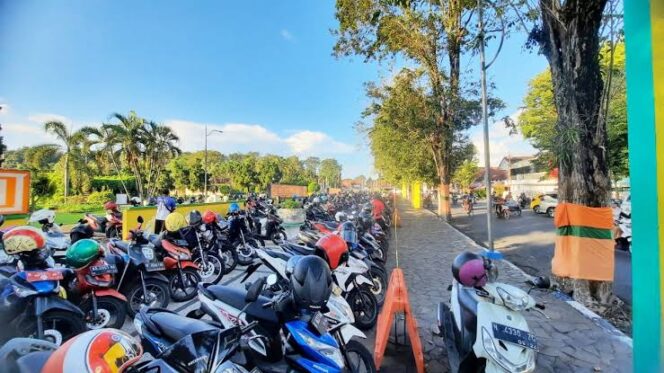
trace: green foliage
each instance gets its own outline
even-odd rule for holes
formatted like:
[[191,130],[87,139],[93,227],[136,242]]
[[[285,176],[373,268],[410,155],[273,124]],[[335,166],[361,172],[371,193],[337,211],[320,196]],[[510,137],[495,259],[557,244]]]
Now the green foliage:
[[320,185],[316,182],[315,181],[311,181],[307,186],[307,191],[308,193],[312,193],[316,192],[320,189]]
[[123,183],[128,187],[130,195],[134,195],[136,193],[135,184],[135,177],[127,175],[120,175],[116,176],[97,176],[93,177],[91,181],[91,185],[92,189],[98,191],[103,190],[107,190],[117,194],[121,193],[125,193]]
[[[542,165],[548,169],[552,169],[560,162],[570,162],[571,156],[560,149],[568,149],[570,144],[578,140],[579,134],[572,130],[562,130],[557,124],[558,118],[556,110],[550,71],[547,69],[533,78],[530,82],[528,91],[524,99],[525,108],[518,119],[518,128],[525,138],[529,139],[535,148],[540,152]],[[606,118],[609,167],[616,179],[621,178],[628,175],[629,171],[627,140],[627,124],[625,66],[625,55],[624,42],[616,44],[612,74],[612,81],[610,91],[605,90],[604,100],[609,99],[608,114]],[[608,73],[610,57],[609,49],[606,45],[602,48],[600,63],[605,79]]]
[[340,187],[341,183],[341,174],[342,168],[340,164],[334,159],[325,159],[320,162],[319,176],[320,180],[327,186],[325,187],[331,187],[335,188]]
[[100,191],[94,192],[89,195],[87,199],[87,203],[93,205],[98,205],[96,206],[103,205],[105,202],[110,201],[115,201],[115,196],[113,192],[106,190],[102,191]]
[[453,181],[458,184],[460,188],[464,191],[468,191],[470,188],[470,186],[474,181],[477,175],[479,169],[476,160],[465,160],[456,170],[453,176]]
[[297,209],[302,208],[302,204],[299,202],[292,199],[287,199],[280,204],[280,208],[287,209]]

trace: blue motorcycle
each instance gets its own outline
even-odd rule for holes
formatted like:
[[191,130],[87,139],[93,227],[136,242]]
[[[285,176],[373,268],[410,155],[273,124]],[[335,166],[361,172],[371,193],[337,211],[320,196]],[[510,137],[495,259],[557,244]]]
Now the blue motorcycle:
[[9,326],[0,330],[0,342],[13,337],[22,336],[47,340],[58,345],[72,337],[85,331],[84,314],[77,306],[66,300],[66,294],[59,282],[64,279],[64,275],[67,270],[39,267],[26,267],[30,269],[17,272],[7,278],[0,279],[0,324]]

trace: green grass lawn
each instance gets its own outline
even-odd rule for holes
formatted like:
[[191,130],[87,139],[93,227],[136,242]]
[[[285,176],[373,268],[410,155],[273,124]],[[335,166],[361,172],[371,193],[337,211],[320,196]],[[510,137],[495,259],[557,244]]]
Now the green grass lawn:
[[[77,212],[79,213],[57,212],[56,210],[56,223],[65,225],[69,225],[76,224],[76,222],[84,216],[84,213]],[[102,216],[106,215],[104,210],[99,210],[89,212],[94,215]]]

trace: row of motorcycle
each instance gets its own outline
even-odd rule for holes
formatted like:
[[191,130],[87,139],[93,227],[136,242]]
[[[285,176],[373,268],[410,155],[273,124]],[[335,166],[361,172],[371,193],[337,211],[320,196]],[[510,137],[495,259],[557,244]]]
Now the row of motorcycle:
[[[301,228],[296,244],[288,241],[271,210],[244,212],[237,209],[227,221],[210,212],[189,215],[187,221],[179,214],[171,214],[166,222],[167,232],[153,236],[142,230],[143,221],[140,217],[128,243],[111,238],[105,248],[90,238],[76,236],[63,258],[47,244],[49,236],[53,245],[53,218],[41,219],[42,229],[20,226],[3,235],[4,250],[13,260],[0,266],[0,286],[3,304],[0,318],[9,326],[0,333],[3,342],[18,336],[32,339],[13,339],[1,348],[0,360],[19,371],[41,371],[44,365],[31,366],[30,362],[48,362],[67,346],[111,338],[122,346],[123,357],[115,360],[115,368],[144,371],[160,367],[164,371],[216,371],[222,367],[243,371],[245,365],[263,371],[375,371],[371,354],[356,338],[365,336],[359,329],[373,328],[386,288],[384,262],[387,246],[386,233],[374,221],[364,221],[362,213],[337,214],[338,222],[307,221]],[[238,265],[245,265],[245,291],[217,284],[222,276]],[[185,317],[165,310],[169,300],[186,301],[197,296],[202,306]],[[141,337],[142,344],[133,347],[130,337],[117,330],[124,324],[126,313],[134,317],[134,324]],[[260,226],[261,212],[273,230],[281,233],[263,236],[250,226]],[[311,278],[317,260],[323,263],[313,284],[324,285],[312,300]],[[262,267],[273,273],[250,283],[246,281]],[[265,237],[280,245],[270,249],[263,248]],[[157,359],[136,358],[144,350]],[[44,359],[36,359],[32,352],[39,352]],[[54,353],[55,348],[68,340],[66,344]]]

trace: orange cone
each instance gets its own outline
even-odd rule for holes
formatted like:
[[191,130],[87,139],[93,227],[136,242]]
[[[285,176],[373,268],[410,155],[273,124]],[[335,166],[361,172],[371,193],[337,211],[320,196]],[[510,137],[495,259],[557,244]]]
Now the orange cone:
[[382,310],[378,318],[374,356],[376,367],[379,369],[383,359],[389,336],[391,327],[396,313],[403,313],[406,320],[407,331],[409,336],[418,373],[424,373],[424,360],[422,347],[417,328],[417,324],[412,312],[409,302],[407,290],[403,273],[400,268],[395,268],[391,274],[386,297]]

